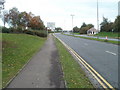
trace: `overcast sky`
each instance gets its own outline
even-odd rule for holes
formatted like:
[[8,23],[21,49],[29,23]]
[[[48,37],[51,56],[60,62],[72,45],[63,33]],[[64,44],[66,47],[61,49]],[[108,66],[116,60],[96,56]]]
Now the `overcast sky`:
[[[73,14],[75,15],[73,21],[74,19],[74,26],[76,26],[80,27],[84,21],[87,24],[91,23],[92,25],[93,23],[96,29],[97,23],[97,15],[96,11],[97,11],[96,7],[97,3],[96,5],[97,0],[6,0],[5,7],[6,10],[8,10],[12,8],[13,7],[17,7],[19,11],[24,11],[31,12],[36,15],[39,15],[43,21],[46,26],[47,22],[55,22],[55,26],[57,27],[61,27],[65,30],[71,30],[72,26],[72,17],[69,15]],[[101,22],[103,16],[108,18],[109,20],[114,21],[116,17],[118,14],[118,1],[120,0],[98,0],[99,2],[99,22]]]

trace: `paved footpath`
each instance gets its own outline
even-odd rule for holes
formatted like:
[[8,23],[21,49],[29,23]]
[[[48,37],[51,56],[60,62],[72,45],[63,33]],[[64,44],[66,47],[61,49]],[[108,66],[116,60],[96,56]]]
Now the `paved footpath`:
[[40,51],[34,56],[33,57],[31,60],[25,67],[13,80],[8,86],[7,88],[63,88],[65,87],[64,82],[62,78],[63,78],[63,73],[62,75],[61,67],[59,61],[58,54],[52,34],[51,36],[50,34],[45,44],[41,50],[40,48]]

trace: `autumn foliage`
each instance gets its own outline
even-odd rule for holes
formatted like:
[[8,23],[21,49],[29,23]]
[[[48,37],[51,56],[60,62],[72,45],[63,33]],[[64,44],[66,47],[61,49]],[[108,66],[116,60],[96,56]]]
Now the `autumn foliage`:
[[22,12],[18,11],[18,9],[14,7],[15,8],[10,9],[9,12],[5,12],[4,15],[4,27],[7,22],[11,27],[12,27],[16,29],[20,27],[23,31],[24,30],[27,28],[37,30],[44,30],[45,28],[45,27],[42,20],[41,20],[40,16],[36,16],[30,12],[28,14],[26,11]]

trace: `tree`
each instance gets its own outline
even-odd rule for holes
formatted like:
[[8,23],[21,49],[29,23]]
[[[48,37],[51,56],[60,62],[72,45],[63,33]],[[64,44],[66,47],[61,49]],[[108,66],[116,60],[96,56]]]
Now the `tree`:
[[40,16],[36,16],[32,17],[30,21],[29,26],[30,27],[33,29],[38,29],[36,30],[45,29],[45,27],[41,19],[40,20]]
[[80,29],[76,26],[76,27],[73,28],[73,32],[74,32],[78,33]]
[[9,21],[11,25],[15,28],[17,28],[18,22],[19,24],[19,19],[18,21],[19,17],[18,19],[19,12],[17,8],[15,7],[9,10]]
[[95,26],[92,24],[88,24],[87,26],[89,29]]
[[83,34],[87,34],[87,30],[88,30],[93,27],[95,26],[91,24],[87,24],[83,23],[80,29],[80,33]]
[[108,19],[104,17],[103,18],[103,22],[99,25],[101,25],[100,30],[101,28],[101,32],[112,32],[113,28],[113,22],[108,21]]
[[118,17],[115,19],[114,25],[113,23],[113,28],[114,32],[120,32],[120,16],[116,16]]
[[85,23],[84,21],[81,27],[82,29],[82,27],[86,27],[87,25]]
[[2,22],[3,20],[4,26],[5,28],[5,25],[8,21],[8,16],[9,18],[8,11],[3,11]]
[[10,8],[9,13],[5,13],[4,16],[4,27],[6,22],[10,24],[8,25],[11,25],[14,29],[25,30],[26,27],[28,27],[32,29],[40,30],[44,30],[45,28],[45,26],[43,22],[40,17],[41,16],[36,16],[30,12],[31,13],[24,12],[26,11],[22,12],[19,12],[17,8],[15,7],[11,9]]
[[60,27],[58,27],[54,29],[58,32],[62,31],[62,28]]

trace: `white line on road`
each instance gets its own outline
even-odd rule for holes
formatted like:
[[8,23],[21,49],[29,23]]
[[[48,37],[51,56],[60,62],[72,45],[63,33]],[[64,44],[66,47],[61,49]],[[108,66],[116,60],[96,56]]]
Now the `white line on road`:
[[37,80],[40,80],[40,78],[37,78]]
[[118,54],[108,51],[104,51],[113,55],[117,55]]
[[89,44],[85,43],[83,44],[87,46]]

